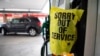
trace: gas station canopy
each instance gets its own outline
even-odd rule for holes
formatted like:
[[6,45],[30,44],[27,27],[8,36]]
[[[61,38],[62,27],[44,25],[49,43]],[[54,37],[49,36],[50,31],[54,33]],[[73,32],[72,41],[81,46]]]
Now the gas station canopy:
[[46,4],[48,0],[0,0],[0,10],[4,9],[10,11],[8,10],[17,11],[15,10],[19,11],[21,10],[24,11],[30,10],[33,11],[41,11],[44,7]]

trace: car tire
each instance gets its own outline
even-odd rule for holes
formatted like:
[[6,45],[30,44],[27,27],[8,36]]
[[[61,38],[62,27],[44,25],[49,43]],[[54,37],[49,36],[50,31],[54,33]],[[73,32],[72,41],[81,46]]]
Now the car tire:
[[30,28],[29,31],[28,31],[30,36],[36,36],[37,32],[36,31],[34,28]]
[[5,29],[3,28],[1,28],[1,33],[2,35],[6,35],[7,33]]

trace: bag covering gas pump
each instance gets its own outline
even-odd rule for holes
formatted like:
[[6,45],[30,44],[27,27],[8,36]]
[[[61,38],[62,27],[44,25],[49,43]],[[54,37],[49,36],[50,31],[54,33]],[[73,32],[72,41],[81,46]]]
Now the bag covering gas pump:
[[77,39],[77,31],[76,26],[77,22],[79,22],[84,11],[85,10],[79,9],[69,9],[67,10],[56,7],[53,7],[52,5],[50,12],[50,48],[52,53],[56,55],[62,55],[64,53],[70,53],[71,50]]

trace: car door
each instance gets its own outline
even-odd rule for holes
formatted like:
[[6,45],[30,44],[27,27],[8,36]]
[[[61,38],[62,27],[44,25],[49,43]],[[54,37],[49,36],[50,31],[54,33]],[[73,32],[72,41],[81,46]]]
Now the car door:
[[19,24],[17,28],[18,30],[19,31],[24,32],[26,29],[27,24],[28,26],[29,20],[26,18],[22,18],[19,20]]
[[19,21],[20,21],[17,17],[16,19],[12,19],[9,29],[11,32],[16,32],[18,29]]

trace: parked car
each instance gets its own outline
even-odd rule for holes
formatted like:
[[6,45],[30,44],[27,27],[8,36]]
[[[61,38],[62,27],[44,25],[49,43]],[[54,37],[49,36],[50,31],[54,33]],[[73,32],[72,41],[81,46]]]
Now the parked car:
[[22,17],[20,18],[15,18],[11,20],[11,21],[6,23],[6,24],[1,25],[1,34],[4,35],[5,35],[10,32],[15,32],[13,33],[21,32],[25,32],[30,33],[28,34],[32,36],[36,36],[36,35],[41,33],[41,23],[37,17]]

